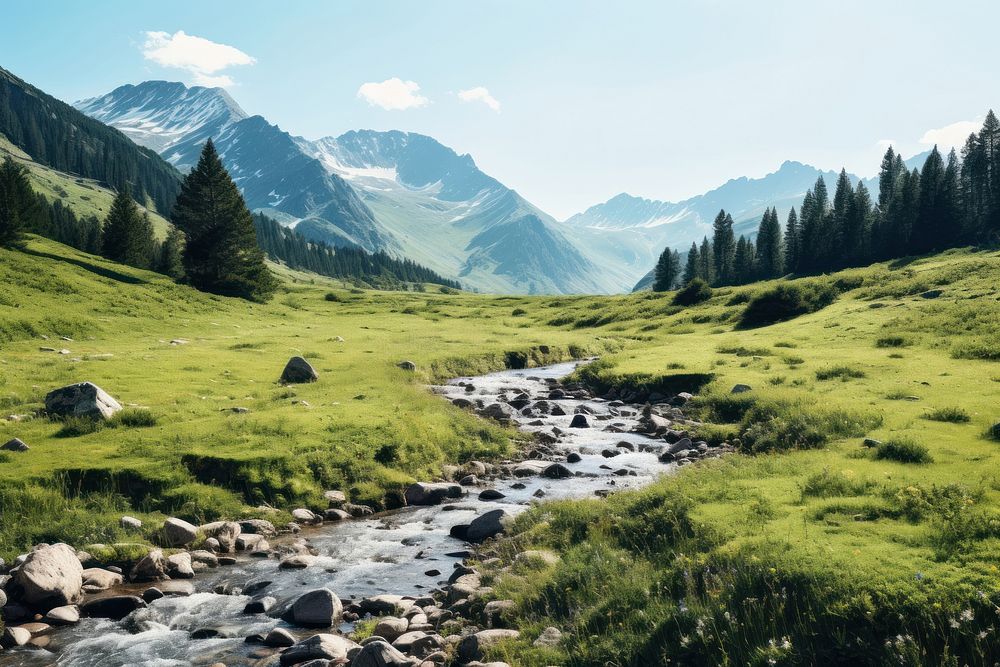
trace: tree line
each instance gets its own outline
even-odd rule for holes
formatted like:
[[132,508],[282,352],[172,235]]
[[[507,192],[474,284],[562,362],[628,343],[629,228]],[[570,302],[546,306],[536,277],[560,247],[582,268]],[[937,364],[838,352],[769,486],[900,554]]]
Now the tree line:
[[945,158],[935,145],[921,168],[908,169],[901,156],[889,146],[880,165],[878,193],[875,199],[862,181],[853,185],[845,170],[841,171],[831,197],[822,175],[806,193],[798,209],[791,207],[783,231],[775,207],[765,210],[755,238],[734,237],[732,217],[723,210],[714,220],[712,236],[690,246],[682,269],[680,254],[668,248],[660,256],[655,271],[654,290],[664,291],[699,278],[713,285],[734,285],[775,278],[788,274],[814,274],[966,245],[991,245],[1000,240],[1000,122],[991,109],[980,131],[970,135],[959,153],[952,149]]

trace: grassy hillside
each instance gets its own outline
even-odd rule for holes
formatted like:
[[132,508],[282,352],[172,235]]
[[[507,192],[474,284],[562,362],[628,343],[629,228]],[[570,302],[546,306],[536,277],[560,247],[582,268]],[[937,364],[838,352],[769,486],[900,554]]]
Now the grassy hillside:
[[[598,501],[546,505],[520,520],[518,546],[552,547],[563,554],[563,564],[526,577],[507,577],[497,594],[517,598],[523,626],[536,631],[553,624],[571,632],[562,650],[518,647],[518,665],[661,664],[669,656],[677,664],[950,664],[992,664],[997,658],[996,616],[1000,611],[1000,432],[992,425],[1000,423],[1000,255],[957,251],[925,259],[879,266],[793,283],[838,295],[831,305],[793,320],[757,328],[739,327],[749,300],[771,285],[717,290],[709,302],[686,309],[670,306],[670,295],[645,294],[593,303],[573,303],[539,317],[587,333],[631,334],[639,340],[581,375],[597,386],[665,385],[673,373],[711,373],[715,378],[690,409],[707,424],[693,429],[704,438],[733,440],[759,453],[704,462],[684,469],[647,490]],[[736,383],[751,385],[750,393],[729,393]],[[806,449],[774,454],[793,442]],[[881,447],[865,447],[864,437],[884,442]]]
[[[336,282],[283,270],[284,290],[266,306],[198,293],[155,274],[126,268],[33,236],[24,252],[0,251],[0,414],[32,415],[50,389],[74,382],[92,380],[124,404],[152,415],[155,426],[134,415],[126,424],[89,433],[79,424],[66,425],[39,418],[0,422],[0,443],[19,436],[32,448],[27,454],[0,452],[0,514],[24,519],[0,522],[0,554],[6,556],[41,540],[68,539],[80,544],[117,540],[116,517],[129,508],[143,514],[175,513],[197,519],[232,516],[264,502],[283,507],[320,498],[323,488],[344,488],[357,501],[391,504],[408,481],[433,474],[443,463],[499,454],[510,448],[510,435],[430,395],[422,385],[430,379],[503,367],[506,352],[548,345],[548,355],[535,352],[539,361],[565,358],[572,342],[600,352],[608,347],[593,336],[523,327],[523,319],[509,316],[520,301],[441,293],[434,285],[424,294],[347,291]],[[299,353],[309,359],[322,376],[316,384],[285,388],[276,382],[288,357]],[[405,358],[416,362],[419,372],[407,374],[394,365]],[[41,347],[66,348],[69,354],[45,351]],[[234,414],[235,407],[249,408],[249,414]]]
[[[80,218],[93,216],[103,221],[109,210],[115,194],[106,187],[93,180],[64,173],[33,161],[29,156],[0,134],[0,161],[9,155],[29,168],[32,187],[39,193],[45,196],[50,202],[59,199]],[[145,209],[149,214],[157,238],[161,239],[165,238],[169,225],[168,221],[156,211],[151,202],[145,202]]]
[[[30,415],[48,390],[73,381],[92,380],[133,409],[118,425],[94,432],[41,418],[0,423],[0,440],[21,436],[33,449],[0,455],[0,513],[24,519],[0,522],[0,550],[5,556],[40,540],[68,539],[80,544],[117,541],[116,517],[128,510],[151,520],[167,512],[201,520],[250,512],[262,502],[285,508],[317,497],[322,488],[343,487],[356,500],[393,505],[407,482],[434,473],[442,463],[508,453],[515,435],[454,408],[424,390],[428,380],[503,367],[508,351],[529,351],[536,363],[594,351],[604,357],[580,376],[595,387],[670,387],[676,374],[698,374],[710,381],[687,410],[703,423],[690,426],[700,437],[737,443],[745,453],[688,466],[643,491],[599,500],[545,504],[521,518],[507,551],[536,545],[560,552],[561,564],[529,572],[519,567],[493,580],[496,597],[513,597],[526,641],[502,649],[519,665],[658,664],[667,660],[685,664],[954,664],[991,664],[996,658],[995,624],[1000,602],[1000,445],[989,432],[1000,419],[1000,253],[960,251],[786,283],[720,289],[695,306],[674,306],[672,294],[647,293],[613,297],[496,297],[465,294],[360,292],[286,270],[281,295],[266,306],[203,295],[149,273],[127,269],[34,237],[25,253],[0,251],[0,403],[3,414]],[[285,388],[275,383],[284,363],[293,353],[309,357],[322,375],[318,384]],[[552,624],[568,633],[559,648],[532,647],[535,632]],[[781,304],[800,314],[787,321],[763,325]],[[403,358],[417,362],[416,375],[395,368]],[[737,382],[753,388],[744,394],[729,393]],[[40,351],[40,347],[68,348],[69,354]]]

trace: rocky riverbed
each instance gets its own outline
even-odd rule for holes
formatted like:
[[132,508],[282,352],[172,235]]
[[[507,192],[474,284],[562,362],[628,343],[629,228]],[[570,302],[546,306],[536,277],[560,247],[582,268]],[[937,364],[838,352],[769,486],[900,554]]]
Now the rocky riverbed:
[[[174,549],[155,551],[120,572],[64,545],[43,545],[0,571],[0,598],[7,627],[0,644],[0,666],[67,665],[84,667],[214,665],[349,665],[353,667],[477,665],[485,647],[516,632],[503,627],[507,601],[493,599],[472,562],[488,559],[487,567],[500,572],[510,563],[489,559],[489,545],[519,512],[546,499],[602,495],[645,484],[673,467],[728,451],[689,439],[683,408],[689,395],[662,396],[654,406],[592,396],[585,388],[562,382],[577,364],[569,363],[544,368],[501,372],[474,378],[460,378],[431,389],[458,406],[531,432],[533,442],[517,460],[490,463],[472,462],[447,469],[445,478],[416,484],[406,490],[407,508],[378,515],[351,503],[337,491],[328,492],[329,507],[296,509],[296,524],[277,527],[261,521],[224,522],[198,527],[171,520],[164,532]],[[352,634],[356,621],[376,617],[375,636],[356,643]],[[559,642],[560,629],[551,627],[537,641]],[[553,554],[520,554],[518,559],[551,559]]]

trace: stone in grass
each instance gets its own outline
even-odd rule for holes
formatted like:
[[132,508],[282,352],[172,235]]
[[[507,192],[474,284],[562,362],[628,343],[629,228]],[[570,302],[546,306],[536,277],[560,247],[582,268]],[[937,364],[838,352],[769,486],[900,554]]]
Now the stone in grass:
[[16,452],[24,452],[30,449],[26,443],[18,438],[13,438],[0,447],[0,450]]
[[102,419],[109,419],[116,413],[122,410],[122,406],[112,397],[99,387],[89,381],[59,388],[47,393],[45,400],[45,409],[51,415],[62,417],[80,417]]
[[293,384],[315,382],[318,378],[318,374],[309,362],[300,356],[295,356],[288,361],[281,375],[280,381],[285,384]]
[[731,394],[736,394],[748,392],[752,390],[751,386],[744,384],[735,384],[731,390]]

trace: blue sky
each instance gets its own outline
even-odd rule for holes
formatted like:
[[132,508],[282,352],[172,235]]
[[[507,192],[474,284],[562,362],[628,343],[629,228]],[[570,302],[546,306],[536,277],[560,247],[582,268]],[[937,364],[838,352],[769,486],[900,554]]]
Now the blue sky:
[[623,191],[651,198],[680,200],[742,175],[762,176],[789,159],[871,175],[888,140],[908,156],[926,149],[929,141],[955,142],[1000,98],[999,2],[905,2],[699,1],[679,2],[461,1],[405,2],[347,1],[235,2],[175,0],[169,3],[5,0],[0,16],[0,65],[67,102],[147,79],[221,82],[249,113],[259,113],[289,132],[313,138],[360,128],[409,130],[428,134],[463,153],[471,153],[479,166],[560,219]]

